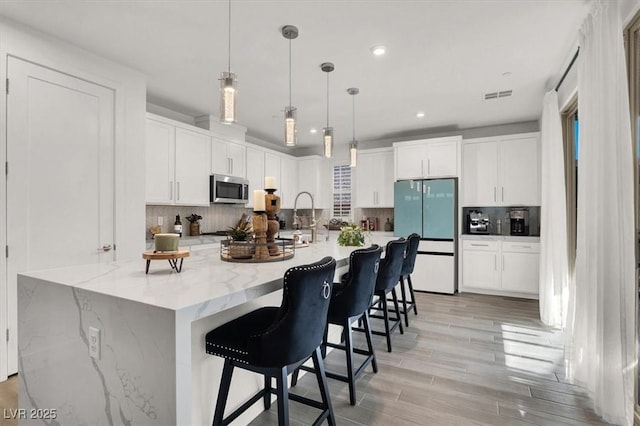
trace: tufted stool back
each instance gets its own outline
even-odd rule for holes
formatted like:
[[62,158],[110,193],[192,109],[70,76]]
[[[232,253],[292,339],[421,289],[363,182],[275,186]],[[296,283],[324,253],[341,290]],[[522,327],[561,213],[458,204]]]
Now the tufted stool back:
[[407,240],[401,238],[397,240],[389,241],[386,246],[385,256],[381,263],[377,278],[375,290],[380,291],[388,290],[394,288],[398,283],[400,278],[407,247]]
[[407,251],[406,256],[403,262],[401,276],[405,277],[413,273],[414,268],[417,255],[420,237],[417,233],[413,233],[407,237]]

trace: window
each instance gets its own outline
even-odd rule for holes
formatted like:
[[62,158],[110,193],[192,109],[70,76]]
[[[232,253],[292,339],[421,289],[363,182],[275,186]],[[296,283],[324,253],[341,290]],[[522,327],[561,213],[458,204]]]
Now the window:
[[352,207],[351,200],[352,180],[351,167],[348,165],[333,166],[333,198],[332,217],[347,220],[351,218],[352,214]]
[[577,216],[578,165],[579,151],[579,129],[578,102],[576,97],[562,113],[562,119],[565,148],[565,169],[567,212],[567,235],[569,244],[568,251],[569,268],[572,269],[575,261]]

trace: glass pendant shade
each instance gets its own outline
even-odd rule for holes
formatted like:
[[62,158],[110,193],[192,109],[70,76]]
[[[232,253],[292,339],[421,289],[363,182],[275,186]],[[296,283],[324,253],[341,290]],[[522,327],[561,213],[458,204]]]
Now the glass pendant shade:
[[350,144],[350,167],[356,167],[357,165],[357,149],[358,143],[356,140],[352,140]]
[[323,137],[324,155],[327,159],[332,157],[333,149],[333,141],[334,137],[333,132],[333,128],[329,127],[325,127],[327,128],[323,128]]
[[221,114],[220,119],[222,123],[234,123],[236,120],[236,74],[229,72],[223,72],[220,79],[221,85],[220,110]]
[[285,146],[296,146],[297,142],[296,122],[297,110],[295,107],[285,107]]

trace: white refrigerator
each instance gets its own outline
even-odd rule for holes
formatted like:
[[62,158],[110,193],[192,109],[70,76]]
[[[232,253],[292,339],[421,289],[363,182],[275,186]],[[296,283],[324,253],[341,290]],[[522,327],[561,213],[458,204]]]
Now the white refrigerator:
[[406,237],[412,233],[418,233],[421,237],[414,271],[411,276],[414,290],[452,294],[457,292],[457,248],[456,240],[458,231],[457,192],[457,178],[446,179],[412,180],[394,182],[394,218],[395,226],[394,235],[400,237]]

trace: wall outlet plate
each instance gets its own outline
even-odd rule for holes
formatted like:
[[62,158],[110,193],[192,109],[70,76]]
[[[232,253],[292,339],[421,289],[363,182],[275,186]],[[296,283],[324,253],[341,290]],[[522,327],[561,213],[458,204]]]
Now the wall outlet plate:
[[89,354],[90,356],[99,360],[100,359],[101,339],[101,334],[100,329],[90,326],[89,329]]
[[158,216],[157,219],[157,224],[158,226],[162,226],[163,224],[163,216]]

